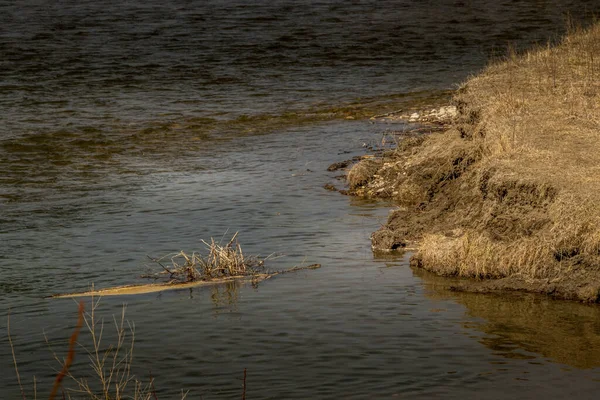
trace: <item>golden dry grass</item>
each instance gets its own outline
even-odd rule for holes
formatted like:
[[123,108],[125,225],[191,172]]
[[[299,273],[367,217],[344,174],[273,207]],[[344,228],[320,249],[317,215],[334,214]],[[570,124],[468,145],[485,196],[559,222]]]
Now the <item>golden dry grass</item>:
[[[597,256],[600,248],[600,23],[588,29],[573,31],[557,46],[533,50],[521,56],[512,54],[507,60],[490,66],[481,74],[469,80],[455,98],[462,107],[462,124],[454,127],[482,156],[471,178],[481,184],[482,176],[487,173],[485,190],[496,189],[495,203],[486,206],[495,208],[493,218],[500,218],[511,211],[500,212],[498,203],[506,202],[506,206],[529,208],[516,218],[523,220],[534,209],[544,209],[549,222],[532,234],[500,240],[481,229],[471,229],[455,239],[431,234],[424,238],[420,254],[423,264],[441,272],[474,277],[502,277],[520,273],[532,278],[554,278],[565,273],[557,269],[556,263],[575,256]],[[548,187],[557,196],[548,198]]]
[[[388,228],[412,229],[420,232],[421,246],[416,257],[420,266],[441,274],[480,278],[499,278],[518,275],[527,278],[567,282],[573,270],[600,271],[600,22],[586,29],[573,29],[558,45],[534,49],[522,55],[511,53],[505,60],[495,63],[462,85],[454,99],[460,113],[452,128],[443,134],[431,134],[421,146],[408,152],[400,149],[394,164],[388,162],[381,171],[386,171],[388,191],[402,204],[416,206],[411,213],[404,212],[390,218]],[[599,284],[590,293],[598,299]],[[447,234],[458,229],[461,234]]]
[[[256,256],[245,256],[237,239],[238,233],[237,231],[225,246],[211,237],[210,242],[202,241],[207,250],[205,255],[195,252],[188,254],[183,251],[156,259],[151,260],[160,265],[163,269],[159,274],[146,275],[146,277],[156,278],[160,276],[168,275],[171,283],[206,281],[234,277],[251,276],[264,271],[264,260]],[[165,259],[169,259],[171,263],[168,267],[161,262]]]

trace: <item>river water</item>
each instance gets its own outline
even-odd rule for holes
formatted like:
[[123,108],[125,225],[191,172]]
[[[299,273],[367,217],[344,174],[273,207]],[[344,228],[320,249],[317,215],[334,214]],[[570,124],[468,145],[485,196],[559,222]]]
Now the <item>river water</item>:
[[[247,399],[482,398],[596,398],[600,371],[600,310],[596,307],[521,295],[487,296],[446,292],[444,280],[410,269],[406,257],[374,257],[368,237],[385,219],[390,203],[361,201],[322,189],[323,183],[341,184],[326,168],[330,163],[363,154],[365,145],[378,145],[386,131],[406,129],[403,125],[372,124],[363,116],[407,106],[416,99],[442,96],[512,43],[517,48],[546,43],[564,32],[566,14],[578,21],[589,21],[600,9],[597,1],[318,1],[78,1],[27,1],[0,4],[0,325],[3,398],[20,398],[4,323],[10,309],[12,338],[26,390],[31,392],[35,375],[40,393],[48,393],[57,367],[45,338],[62,358],[76,318],[75,302],[44,298],[54,293],[140,282],[148,256],[203,249],[200,240],[238,233],[246,254],[280,254],[269,262],[272,270],[321,262],[322,269],[282,275],[257,286],[235,285],[102,299],[97,312],[108,320],[127,302],[127,318],[136,324],[134,370],[142,377],[154,376],[158,398],[176,398],[181,389],[190,390],[189,399],[241,398],[243,370],[247,369]],[[84,349],[78,349],[76,371],[85,373]],[[105,344],[114,339],[114,331],[106,325]],[[90,344],[86,332],[79,339]]]

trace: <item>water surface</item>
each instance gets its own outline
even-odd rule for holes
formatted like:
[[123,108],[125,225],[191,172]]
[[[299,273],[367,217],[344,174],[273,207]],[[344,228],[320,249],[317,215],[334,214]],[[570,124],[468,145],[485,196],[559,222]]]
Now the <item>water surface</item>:
[[[73,301],[44,299],[53,293],[139,282],[149,256],[203,249],[200,240],[238,233],[247,254],[285,254],[269,264],[274,269],[321,262],[322,269],[284,275],[255,287],[235,285],[102,300],[99,311],[108,320],[127,302],[127,317],[136,324],[135,371],[144,377],[155,376],[159,398],[176,398],[180,389],[191,390],[189,398],[240,398],[242,370],[248,369],[248,399],[317,398],[470,398],[595,397],[600,363],[599,311],[593,307],[530,296],[479,296],[447,292],[437,279],[409,269],[406,257],[377,258],[371,253],[368,236],[384,221],[390,204],[352,199],[321,188],[326,183],[342,184],[326,168],[330,163],[363,154],[368,146],[380,144],[386,131],[403,130],[406,126],[373,124],[362,117],[406,106],[417,98],[438,97],[484,66],[490,56],[512,42],[520,49],[562,34],[567,10],[579,21],[599,10],[595,1],[526,2],[288,1],[210,1],[50,2],[29,0],[18,4],[0,4],[0,307],[4,319],[10,309],[13,338],[23,380],[30,389],[34,375],[43,391],[50,387],[56,366],[43,335],[61,355],[77,315]],[[7,398],[19,398],[4,329],[0,349],[3,371],[0,387]],[[107,325],[106,341],[115,339]],[[86,362],[80,348],[78,363]]]

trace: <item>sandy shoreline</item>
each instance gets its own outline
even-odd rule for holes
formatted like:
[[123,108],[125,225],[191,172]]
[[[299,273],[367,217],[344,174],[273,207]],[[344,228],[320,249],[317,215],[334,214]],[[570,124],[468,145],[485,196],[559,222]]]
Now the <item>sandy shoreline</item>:
[[356,196],[393,199],[399,206],[390,213],[387,224],[372,234],[373,251],[387,252],[417,247],[410,264],[441,275],[468,278],[453,283],[453,290],[489,292],[510,290],[543,293],[559,298],[591,302],[600,301],[600,61],[600,23],[586,30],[573,30],[557,47],[543,47],[521,55],[512,54],[469,80],[456,92],[450,105],[412,114],[378,116],[381,120],[398,118],[408,122],[432,124],[443,128],[428,135],[406,133],[395,151],[359,161],[347,172],[348,193]]

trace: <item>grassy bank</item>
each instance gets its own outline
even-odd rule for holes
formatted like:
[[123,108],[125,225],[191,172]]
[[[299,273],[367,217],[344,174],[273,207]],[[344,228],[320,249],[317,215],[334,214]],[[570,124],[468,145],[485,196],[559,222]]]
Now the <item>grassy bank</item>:
[[[350,190],[359,195],[394,198],[400,207],[391,213],[387,225],[372,235],[373,246],[376,251],[386,251],[418,244],[413,264],[439,274],[475,278],[464,284],[464,288],[483,291],[506,289],[545,292],[561,298],[598,302],[600,291],[600,23],[585,30],[573,29],[557,46],[540,48],[521,55],[511,54],[504,60],[491,65],[480,74],[467,81],[457,92],[453,99],[459,113],[447,131],[404,140],[394,154],[383,160],[378,168],[357,164]],[[358,168],[369,172],[356,179]]]

